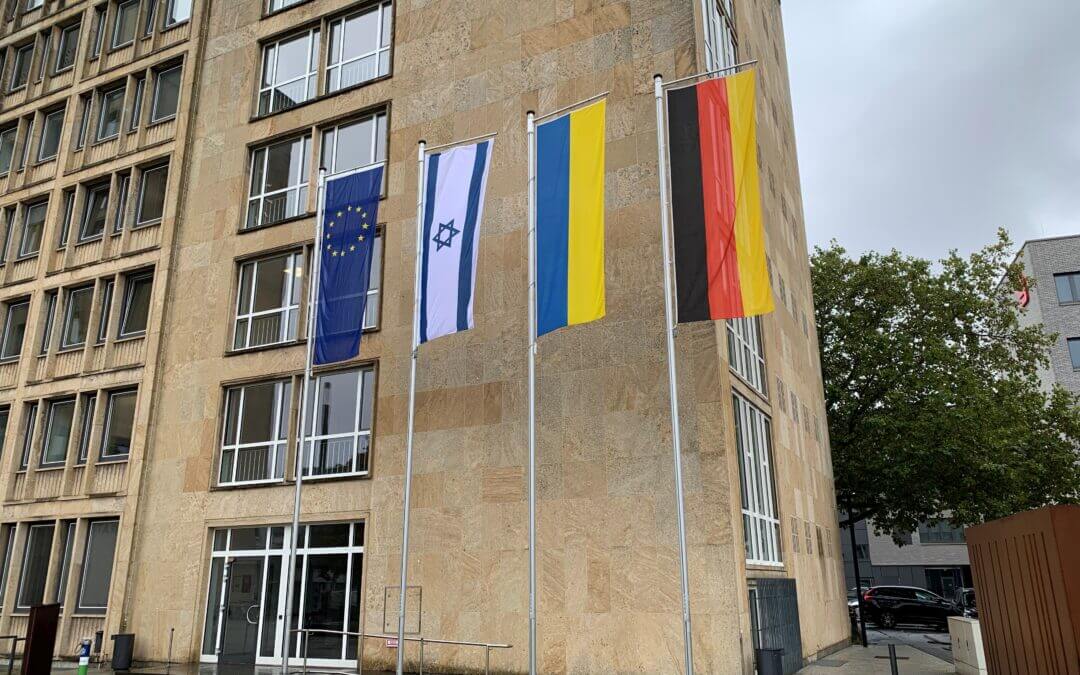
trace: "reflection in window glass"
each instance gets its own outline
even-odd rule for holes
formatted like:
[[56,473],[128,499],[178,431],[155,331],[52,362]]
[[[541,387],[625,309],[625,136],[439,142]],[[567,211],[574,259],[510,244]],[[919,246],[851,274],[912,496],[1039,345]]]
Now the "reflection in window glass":
[[47,209],[47,202],[39,202],[26,207],[18,256],[23,257],[36,254],[40,249],[42,235]]
[[263,115],[291,108],[314,97],[317,79],[317,58],[319,47],[319,29],[315,29],[263,46],[262,72],[259,96],[259,114]]
[[61,465],[65,462],[67,455],[67,450],[70,440],[75,407],[75,400],[69,400],[52,402],[49,407],[44,446],[40,466]]
[[7,308],[5,323],[2,338],[0,342],[0,359],[16,359],[20,354],[25,335],[29,305],[29,300],[10,304]]
[[182,68],[178,66],[158,73],[155,80],[155,87],[153,101],[151,109],[151,122],[155,122],[175,116],[178,106],[180,91]]
[[133,391],[109,393],[108,404],[101,454],[102,459],[111,459],[127,457],[129,455],[133,430],[135,407],[137,392]]
[[373,401],[373,371],[370,367],[324,374],[317,377],[308,394],[308,408],[312,413],[309,418],[304,463],[305,475],[312,476],[360,473],[367,471]]
[[145,333],[147,325],[153,280],[152,274],[142,274],[128,278],[127,285],[121,319],[119,337],[125,337]]
[[118,520],[93,521],[89,524],[80,586],[76,611],[90,613],[104,613],[107,608],[118,529]]
[[392,9],[388,1],[364,10],[352,16],[336,20],[330,23],[327,71],[327,91],[338,91],[389,73]]
[[28,609],[35,605],[41,604],[44,598],[54,528],[54,524],[31,525],[28,532],[16,605],[18,609]]
[[93,295],[93,285],[83,288],[75,289],[68,292],[63,331],[61,337],[61,349],[66,349],[83,345],[86,341],[90,318]]
[[242,263],[237,302],[237,314],[234,329],[233,349],[243,349],[288,341],[296,339],[301,292],[301,276],[302,272],[301,253],[295,252]]
[[307,209],[308,187],[308,168],[310,156],[310,136],[304,136],[257,149],[252,152],[250,192],[246,228],[250,228],[274,223],[296,216]]

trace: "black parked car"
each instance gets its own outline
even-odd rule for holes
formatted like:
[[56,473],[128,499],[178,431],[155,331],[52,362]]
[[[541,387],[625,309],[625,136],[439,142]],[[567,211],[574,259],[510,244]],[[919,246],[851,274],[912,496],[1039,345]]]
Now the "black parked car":
[[925,589],[901,586],[879,586],[868,589],[863,595],[863,605],[868,620],[884,628],[891,628],[899,624],[915,624],[939,626],[947,626],[949,616],[961,616],[962,612],[955,604]]

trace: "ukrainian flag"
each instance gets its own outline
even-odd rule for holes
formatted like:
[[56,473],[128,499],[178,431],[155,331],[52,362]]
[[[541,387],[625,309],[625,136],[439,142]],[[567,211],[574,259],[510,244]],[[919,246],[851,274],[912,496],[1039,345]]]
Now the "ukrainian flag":
[[538,336],[565,326],[589,322],[603,317],[605,312],[604,263],[604,190],[606,101],[602,100],[537,126],[536,208],[537,332]]

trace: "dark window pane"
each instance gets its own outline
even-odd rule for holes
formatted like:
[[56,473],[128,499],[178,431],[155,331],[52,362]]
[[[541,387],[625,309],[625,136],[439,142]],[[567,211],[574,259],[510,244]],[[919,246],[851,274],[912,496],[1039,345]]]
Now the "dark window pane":
[[103,440],[102,453],[103,458],[121,457],[129,454],[133,427],[136,398],[136,391],[110,394],[106,434]]
[[1080,338],[1071,338],[1067,341],[1072,364],[1074,369],[1080,369]]
[[182,69],[177,67],[158,73],[156,80],[153,104],[150,121],[154,122],[174,116],[177,111],[179,99]]
[[78,605],[79,610],[103,614],[107,607],[118,528],[118,520],[91,522],[89,528]]
[[75,400],[51,403],[44,449],[42,459],[42,464],[59,464],[65,461],[70,438],[75,407]]
[[19,586],[17,607],[28,608],[34,605],[41,604],[44,598],[45,587],[48,570],[54,525],[34,525],[29,528],[27,543]]
[[0,358],[6,359],[19,357],[25,334],[29,302],[22,302],[8,307],[7,315],[3,335],[3,340],[0,346]]
[[120,336],[126,336],[146,332],[153,280],[153,276],[142,276],[129,279],[127,292],[121,324]]

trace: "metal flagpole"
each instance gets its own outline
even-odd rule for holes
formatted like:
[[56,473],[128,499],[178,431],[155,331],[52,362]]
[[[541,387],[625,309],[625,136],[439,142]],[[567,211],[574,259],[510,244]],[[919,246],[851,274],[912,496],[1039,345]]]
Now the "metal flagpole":
[[668,358],[668,365],[676,500],[680,556],[683,623],[686,671],[687,675],[694,675],[690,608],[684,498],[681,453],[679,412],[674,339],[677,327],[673,307],[672,259],[670,238],[668,179],[667,175],[663,80],[659,74],[654,79],[659,165],[659,172],[664,284],[665,330]]
[[298,431],[298,446],[295,465],[295,489],[287,573],[284,625],[284,631],[282,641],[282,673],[288,673],[289,648],[291,635],[290,630],[290,621],[292,609],[296,558],[298,543],[302,485],[303,481],[303,462],[308,411],[309,389],[311,384],[314,340],[316,321],[315,305],[318,292],[321,252],[320,246],[323,236],[323,230],[326,178],[327,173],[325,168],[320,168],[318,182],[316,221],[316,233],[311,252],[311,261],[309,265],[308,302],[308,322],[306,340],[306,355],[303,385],[301,389],[300,424]]
[[536,406],[536,367],[535,360],[537,348],[536,330],[536,216],[535,113],[529,110],[527,117],[528,171],[528,202],[529,296],[528,398],[529,436],[528,482],[529,543],[529,675],[537,675],[536,556],[536,432],[535,428]]
[[419,341],[419,316],[421,284],[421,251],[423,239],[423,232],[426,142],[421,140],[418,145],[418,187],[416,253],[414,277],[414,306],[412,346],[410,360],[405,477],[403,507],[402,542],[398,614],[396,675],[402,675],[403,671],[405,644],[405,623],[410,510],[413,451],[416,375]]

